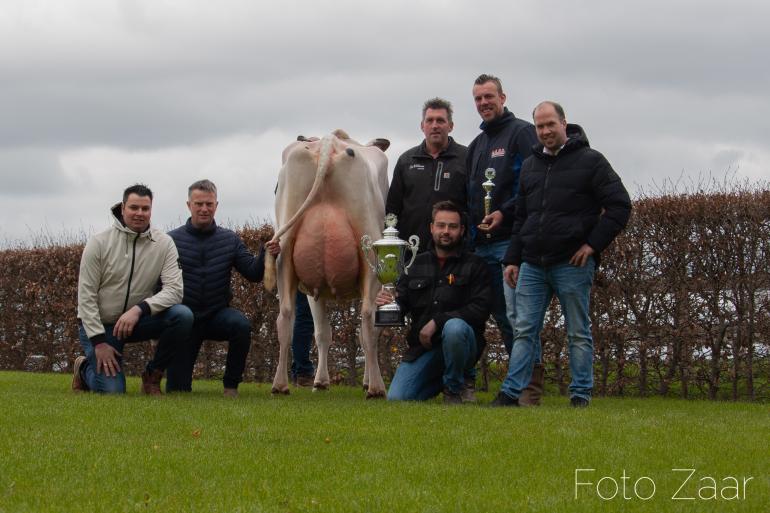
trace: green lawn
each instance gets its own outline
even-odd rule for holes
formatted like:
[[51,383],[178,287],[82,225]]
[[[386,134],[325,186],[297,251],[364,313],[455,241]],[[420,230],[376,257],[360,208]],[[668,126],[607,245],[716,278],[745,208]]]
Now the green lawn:
[[[219,382],[196,382],[194,394],[149,399],[138,394],[138,379],[129,379],[129,393],[119,398],[69,392],[69,376],[0,372],[0,512],[184,511],[355,512],[588,512],[601,511],[766,512],[770,503],[770,413],[767,405],[652,399],[596,399],[587,410],[572,410],[564,397],[548,397],[541,408],[496,410],[473,405],[446,407],[437,401],[426,404],[397,404],[364,400],[362,390],[335,386],[326,394],[294,389],[291,396],[271,397],[268,385],[244,384],[238,400],[224,400]],[[594,483],[609,475],[620,486],[616,498],[604,500],[597,496],[595,485],[580,486],[575,499],[575,469],[594,468],[595,472],[581,472],[577,481]],[[675,500],[671,498],[690,473],[671,469],[696,469],[679,495],[696,500]],[[615,491],[612,480],[603,480],[598,491],[607,497]],[[634,482],[641,497],[648,497],[655,482],[655,493],[648,501],[634,497]]]

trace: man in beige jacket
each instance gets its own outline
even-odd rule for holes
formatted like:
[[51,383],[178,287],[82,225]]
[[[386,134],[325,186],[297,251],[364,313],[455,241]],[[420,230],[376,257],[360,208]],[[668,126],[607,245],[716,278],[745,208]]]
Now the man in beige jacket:
[[[74,360],[72,390],[108,393],[125,393],[125,376],[121,368],[123,347],[126,343],[155,339],[159,339],[154,356],[142,375],[142,392],[152,395],[160,395],[160,381],[180,343],[189,337],[193,321],[193,315],[189,308],[180,304],[183,296],[183,280],[176,247],[173,241],[166,233],[150,227],[153,193],[144,185],[138,184],[125,189],[122,202],[112,206],[113,226],[89,239],[82,255],[78,286],[78,314],[80,342],[85,355]],[[162,287],[156,292],[158,284]]]

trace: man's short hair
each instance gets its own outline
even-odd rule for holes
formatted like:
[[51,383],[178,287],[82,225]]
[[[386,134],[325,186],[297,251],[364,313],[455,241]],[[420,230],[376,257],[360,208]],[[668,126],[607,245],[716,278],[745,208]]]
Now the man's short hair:
[[498,94],[503,95],[503,90],[501,80],[497,77],[492,75],[486,74],[481,74],[475,79],[474,85],[482,85],[488,82],[493,82],[497,86]]
[[144,184],[137,183],[125,189],[123,194],[123,198],[122,202],[125,204],[130,194],[135,194],[141,197],[149,197],[152,203],[153,198],[153,194],[151,189]]
[[533,119],[537,109],[544,105],[551,105],[555,110],[560,119],[560,120],[564,121],[566,118],[564,110],[562,106],[558,103],[550,100],[546,100],[541,102],[534,108],[532,113]]
[[449,123],[452,123],[452,119],[453,111],[452,107],[451,102],[438,97],[436,97],[426,101],[423,106],[422,111],[422,120],[424,120],[426,113],[428,109],[432,109],[437,110],[442,109],[446,110]]
[[449,200],[444,200],[436,203],[432,206],[431,223],[434,222],[437,212],[442,211],[449,211],[458,213],[462,227],[466,225],[464,217],[463,212],[458,205],[453,202]]
[[215,184],[211,181],[207,179],[203,179],[195,182],[189,186],[188,191],[188,198],[191,197],[193,191],[198,190],[206,192],[213,193],[216,197],[217,193],[217,188]]

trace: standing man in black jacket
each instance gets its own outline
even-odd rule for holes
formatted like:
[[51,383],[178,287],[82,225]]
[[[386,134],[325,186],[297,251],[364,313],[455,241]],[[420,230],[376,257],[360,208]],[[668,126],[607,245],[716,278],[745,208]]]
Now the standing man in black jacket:
[[631,209],[630,198],[620,179],[603,155],[589,146],[586,136],[578,125],[567,124],[563,108],[555,102],[544,101],[535,108],[533,116],[540,145],[522,167],[512,239],[504,260],[506,282],[516,286],[516,334],[507,375],[493,406],[518,406],[520,396],[530,379],[536,354],[536,340],[539,335],[547,308],[554,294],[558,297],[566,322],[572,381],[569,387],[572,407],[588,407],[593,387],[593,347],[589,311],[590,292],[599,255],[627,224]]
[[467,203],[467,180],[466,167],[467,148],[457,143],[449,134],[453,131],[452,107],[450,102],[440,98],[433,98],[424,103],[420,128],[426,137],[421,144],[408,150],[401,155],[395,165],[386,203],[386,212],[395,214],[398,219],[398,228],[401,236],[406,238],[412,235],[418,235],[420,241],[419,250],[425,251],[431,238],[429,228],[432,206],[439,201],[450,200],[463,209]]
[[[448,200],[434,204],[430,228],[433,244],[430,249],[417,255],[408,275],[403,274],[397,285],[395,300],[404,312],[411,315],[411,324],[407,339],[409,347],[392,380],[388,394],[388,400],[425,400],[444,392],[444,403],[461,404],[467,372],[474,367],[485,344],[483,334],[490,311],[490,288],[487,267],[481,258],[466,250],[463,243],[463,236],[466,228],[461,209]],[[395,299],[382,289],[376,299],[378,307],[391,302]]]
[[[194,315],[194,321],[191,337],[180,350],[168,370],[166,388],[167,392],[178,391],[191,391],[193,368],[202,344],[203,340],[227,340],[229,344],[224,377],[224,396],[236,398],[238,385],[241,381],[251,343],[251,323],[242,312],[228,306],[232,297],[231,276],[233,267],[249,281],[256,282],[262,280],[264,273],[264,247],[257,258],[250,253],[241,239],[235,232],[217,225],[214,218],[218,206],[216,185],[208,180],[200,180],[189,186],[187,205],[191,214],[185,225],[169,232],[178,249],[184,284],[184,295],[183,304],[191,309]],[[275,257],[281,249],[276,242],[265,246]]]
[[[513,338],[513,325],[515,318],[514,290],[504,285],[502,273],[502,259],[509,243],[521,166],[523,162],[532,153],[532,147],[537,143],[533,124],[517,118],[504,106],[506,99],[500,79],[492,75],[482,74],[474,82],[473,95],[476,108],[482,119],[480,127],[482,131],[469,145],[467,166],[469,175],[468,195],[471,232],[474,251],[486,261],[489,266],[493,292],[493,313],[507,351],[510,355]],[[481,184],[486,181],[485,172],[488,168],[494,169],[495,173],[490,215],[485,215],[484,204],[485,192]]]

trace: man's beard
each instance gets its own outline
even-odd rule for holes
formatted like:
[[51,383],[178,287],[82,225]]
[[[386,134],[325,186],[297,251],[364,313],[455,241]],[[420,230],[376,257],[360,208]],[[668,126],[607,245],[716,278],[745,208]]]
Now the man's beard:
[[438,249],[449,252],[454,250],[461,246],[462,242],[462,238],[455,239],[448,243],[442,243],[440,238],[436,238],[438,239],[434,239],[434,246]]

